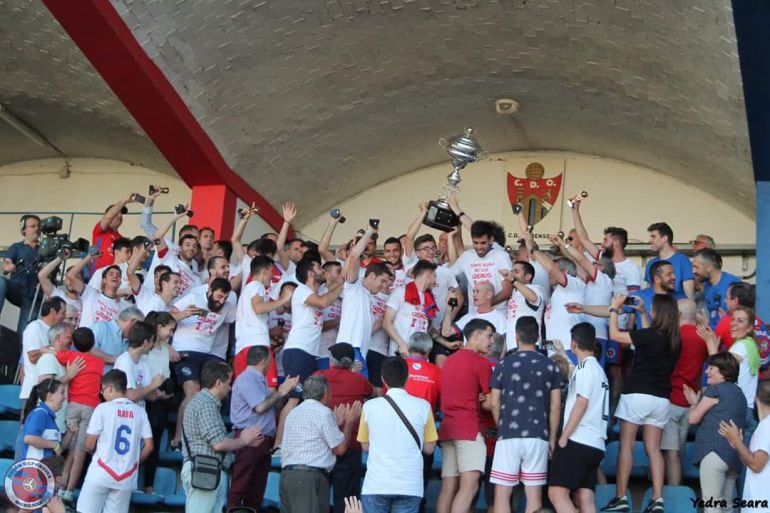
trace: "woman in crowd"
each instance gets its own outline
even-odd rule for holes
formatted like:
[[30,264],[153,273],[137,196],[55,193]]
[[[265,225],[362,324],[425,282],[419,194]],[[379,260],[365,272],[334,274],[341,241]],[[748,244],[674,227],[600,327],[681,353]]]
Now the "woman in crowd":
[[178,355],[171,347],[171,340],[176,328],[176,322],[169,312],[160,312],[150,311],[146,317],[145,321],[155,329],[155,339],[153,348],[146,356],[151,376],[162,375],[166,380],[158,391],[158,395],[152,400],[146,401],[146,409],[152,430],[154,442],[154,449],[144,464],[145,493],[154,494],[153,484],[159,460],[160,444],[163,432],[167,425],[168,414],[171,410],[171,401],[174,389],[174,385],[171,379],[170,363],[172,359],[178,360]]
[[643,439],[646,452],[649,458],[653,489],[652,499],[647,509],[648,513],[663,513],[664,459],[660,447],[663,429],[668,420],[669,412],[670,377],[678,357],[680,345],[679,328],[679,312],[677,302],[672,297],[658,294],[654,296],[651,311],[651,324],[647,318],[641,298],[635,297],[634,307],[642,318],[642,329],[621,332],[618,325],[618,311],[623,307],[626,296],[617,296],[613,298],[610,310],[610,339],[624,345],[634,345],[635,354],[632,366],[615,414],[620,421],[620,445],[617,464],[616,495],[602,511],[628,512],[629,508],[626,493],[632,466],[633,447],[639,427],[643,425]]
[[746,399],[737,383],[739,372],[739,364],[730,352],[720,352],[709,357],[706,373],[708,387],[700,394],[696,393],[685,384],[684,389],[685,396],[690,405],[689,420],[690,424],[700,424],[696,433],[694,461],[700,465],[700,478],[702,497],[706,501],[705,513],[716,513],[733,508],[719,508],[719,504],[731,504],[737,476],[741,468],[741,463],[737,452],[719,433],[720,423],[733,421],[740,430],[745,426],[746,410]]
[[42,381],[32,389],[23,411],[24,424],[23,426],[20,459],[32,459],[41,460],[56,455],[60,455],[62,451],[62,437],[56,423],[55,414],[61,408],[65,398],[65,389],[64,384],[54,378],[49,378]]

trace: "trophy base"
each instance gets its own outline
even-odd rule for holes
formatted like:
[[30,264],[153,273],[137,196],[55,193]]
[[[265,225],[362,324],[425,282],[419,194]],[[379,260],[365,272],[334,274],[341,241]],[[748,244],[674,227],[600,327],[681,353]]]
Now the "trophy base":
[[430,227],[441,231],[448,232],[452,231],[455,227],[459,225],[460,221],[457,215],[444,203],[437,201],[430,201],[428,204],[428,209],[422,223]]

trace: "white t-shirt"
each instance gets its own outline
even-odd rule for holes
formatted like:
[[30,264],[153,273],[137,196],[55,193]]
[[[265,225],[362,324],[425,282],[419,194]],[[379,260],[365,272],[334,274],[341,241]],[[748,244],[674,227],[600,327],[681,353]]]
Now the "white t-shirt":
[[628,291],[641,289],[641,272],[639,267],[632,261],[628,259],[622,260],[624,261],[614,263],[616,274],[614,281],[615,287],[623,287]]
[[[387,308],[392,309],[395,313],[393,324],[396,331],[407,345],[411,335],[416,332],[427,332],[429,324],[429,319],[424,310],[425,294],[418,290],[420,305],[413,305],[405,301],[405,286],[393,291],[387,302]],[[390,350],[393,355],[398,351],[398,346],[396,341],[391,338],[390,345]]]
[[137,476],[142,440],[152,438],[152,432],[145,409],[125,398],[118,398],[111,401],[99,404],[94,411],[87,429],[87,435],[99,435],[96,450],[84,480],[92,484],[118,490],[135,490],[137,483]]
[[495,309],[493,309],[486,313],[468,313],[455,322],[456,327],[462,332],[465,326],[473,319],[482,319],[488,321],[495,327],[495,331],[503,335],[506,333],[507,325],[507,320],[505,314]]
[[[770,493],[768,493],[768,485],[770,482],[770,462],[767,462],[761,472],[757,473],[747,467],[746,471],[742,500],[751,500],[770,500]],[[759,423],[751,438],[749,448],[753,453],[760,450],[770,455],[770,415]],[[746,508],[741,511],[769,512],[770,508]]]
[[[214,334],[214,341],[211,350],[212,354],[224,360],[226,358],[230,340],[230,326],[225,326],[224,328],[216,330]],[[231,290],[226,300],[226,307],[231,311],[233,316],[231,321],[226,321],[231,323],[235,320],[235,313],[237,309],[237,295]],[[194,288],[189,292],[194,292],[201,294],[205,297],[208,291],[208,285],[204,284]]]
[[[333,328],[326,330],[322,330],[319,348],[319,356],[328,358],[329,354],[328,350],[331,345],[334,345],[337,339],[339,326],[337,328]],[[341,314],[341,305],[342,301],[339,297],[330,305],[322,310],[322,319],[323,323],[335,321],[339,321]],[[324,294],[329,291],[324,283],[319,289],[319,294]]]
[[[432,326],[440,331],[441,327],[441,323],[446,311],[446,302],[448,293],[450,288],[457,289],[459,285],[454,273],[448,264],[442,264],[437,266],[435,285],[431,290],[434,296],[438,309],[438,313],[431,321]],[[411,258],[403,256],[404,267],[408,272],[418,261],[416,255]],[[406,284],[414,280],[411,278],[407,277]]]
[[[89,286],[97,291],[101,291],[102,279],[104,271],[111,266],[104,266],[95,270],[88,283]],[[130,286],[127,274],[128,262],[124,262],[119,264],[114,264],[120,268],[121,274],[121,283],[119,287],[119,291],[130,291]]]
[[535,268],[535,273],[531,283],[534,285],[538,285],[543,293],[543,300],[546,304],[549,300],[551,295],[551,288],[549,274],[538,260],[534,259],[529,263]]
[[156,342],[153,348],[146,356],[146,360],[150,370],[150,376],[162,375],[166,379],[170,377],[171,373],[170,366],[170,353],[168,343],[161,344]]
[[32,363],[29,359],[28,353],[48,346],[48,331],[50,327],[42,319],[38,319],[29,323],[24,330],[22,337],[22,355],[25,375],[20,392],[20,398],[25,400],[28,398],[32,388],[37,384],[37,379],[38,375],[36,365]]
[[544,294],[542,288],[538,285],[532,283],[526,286],[537,295],[537,300],[533,303],[529,303],[521,292],[514,286],[512,295],[508,303],[506,337],[506,347],[509,352],[517,347],[515,326],[519,318],[527,316],[532,316],[537,320],[538,328],[538,333],[540,333],[542,328],[542,320],[545,303]]
[[[499,293],[502,289],[503,284],[502,277],[499,271],[512,269],[512,265],[510,257],[507,252],[498,246],[493,246],[484,257],[479,257],[476,252],[472,249],[466,251],[461,255],[452,268],[455,275],[462,273],[466,276],[468,283],[468,290],[472,290],[477,283],[485,281],[490,282],[494,287],[494,294]],[[504,300],[493,307],[504,312],[507,306]],[[473,314],[476,310],[472,302],[468,302],[468,312]]]
[[269,301],[268,295],[264,286],[260,281],[255,280],[249,283],[242,288],[242,292],[237,304],[235,331],[236,340],[235,347],[236,354],[240,353],[243,349],[256,345],[270,346],[268,328],[268,313],[258,314],[254,311],[252,301],[254,297],[259,296],[263,302]]
[[364,355],[369,350],[372,336],[373,316],[372,295],[360,279],[353,283],[345,282],[343,290],[343,297],[341,309],[340,323],[336,339],[337,342],[348,342],[355,348],[359,348]]
[[730,347],[729,352],[741,357],[741,361],[739,365],[739,372],[737,384],[741,389],[746,399],[750,409],[754,409],[755,405],[755,400],[758,383],[758,374],[751,375],[748,359],[748,353],[744,342],[737,341]]
[[[207,273],[204,271],[199,271],[197,262],[194,260],[189,264],[184,261],[176,254],[170,251],[163,259],[161,263],[170,267],[172,271],[177,272],[180,276],[179,295],[181,296],[187,293],[193,288],[205,283]],[[148,277],[153,275],[148,273]]]
[[[66,368],[58,362],[54,354],[46,353],[41,355],[36,365],[36,381],[39,380],[40,376],[51,375],[60,380],[66,374]],[[55,412],[56,423],[61,433],[67,432],[66,417],[66,411],[68,403],[66,399],[66,383],[65,386],[65,399],[59,411]]]
[[[269,313],[268,322],[268,327],[270,331],[278,326],[279,322],[283,322],[282,331],[282,336],[284,341],[287,339],[292,327],[292,317],[290,312],[279,313],[273,311]],[[284,376],[282,360],[282,356],[283,346],[274,353],[274,360],[276,364],[278,376]]]
[[[212,353],[215,342],[215,336],[220,329],[226,331],[230,328],[226,325],[235,321],[235,308],[228,300],[219,313],[209,311],[206,316],[199,316],[195,315],[182,320],[177,323],[177,328],[173,340],[173,348],[178,351],[193,351],[205,353]],[[208,310],[207,287],[197,287],[176,302],[173,306],[181,311],[191,305]]]
[[99,321],[111,321],[117,319],[121,311],[130,305],[126,302],[120,299],[113,299],[106,296],[102,293],[88,286],[85,286],[81,295],[82,303],[82,310],[79,327],[90,327],[95,323]]
[[546,338],[549,340],[560,340],[565,348],[569,348],[571,341],[571,336],[570,329],[576,324],[582,321],[582,315],[569,313],[565,307],[566,303],[583,303],[585,285],[583,281],[570,275],[564,274],[567,281],[566,288],[558,284],[554,289],[549,302],[545,310],[544,320],[546,328]]
[[150,311],[162,312],[166,312],[170,311],[170,307],[152,288],[152,283],[145,285],[143,283],[139,291],[134,297],[136,305],[146,316]]
[[79,296],[77,299],[73,299],[67,295],[66,291],[61,287],[56,287],[52,292],[51,297],[58,297],[64,300],[67,306],[74,308],[77,312],[76,325],[79,324],[82,313],[82,301]]
[[[122,371],[126,374],[127,380],[127,389],[136,389],[143,388],[149,385],[153,379],[145,354],[140,357],[138,362],[134,362],[129,353],[124,351],[116,360],[114,364],[114,368]],[[138,405],[144,407],[146,401],[142,399],[136,402]]]
[[312,289],[305,284],[299,283],[292,296],[292,326],[285,344],[284,349],[300,349],[314,356],[318,356],[319,351],[323,320],[323,310],[306,304],[306,299],[315,293]]
[[[594,278],[585,285],[584,298],[585,305],[609,305],[611,301],[613,292],[613,281],[604,273],[595,268]],[[585,320],[594,326],[596,330],[596,338],[608,340],[608,329],[609,319],[607,318],[585,315]]]
[[[379,293],[375,295],[370,295],[370,312],[372,323],[370,329],[377,323],[382,321],[383,315],[387,308],[388,295],[384,293]],[[385,356],[389,355],[389,337],[386,331],[382,327],[371,333],[371,337],[368,349]]]
[[394,279],[390,287],[389,293],[398,288],[403,287],[407,284],[406,283],[413,280],[408,277],[404,268],[393,270]]
[[588,406],[577,427],[569,437],[572,441],[599,449],[604,451],[609,413],[609,387],[605,372],[594,357],[587,357],[584,361],[578,364],[574,369],[570,379],[564,414],[563,427],[567,425],[578,395],[588,400]]

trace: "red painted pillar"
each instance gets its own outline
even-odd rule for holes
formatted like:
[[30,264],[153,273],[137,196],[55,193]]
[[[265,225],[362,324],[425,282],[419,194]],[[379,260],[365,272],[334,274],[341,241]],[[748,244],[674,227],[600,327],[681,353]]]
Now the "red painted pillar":
[[232,236],[237,198],[235,194],[225,185],[201,185],[192,187],[192,196],[190,209],[195,213],[190,222],[200,228],[209,227],[215,229],[215,238],[229,240]]

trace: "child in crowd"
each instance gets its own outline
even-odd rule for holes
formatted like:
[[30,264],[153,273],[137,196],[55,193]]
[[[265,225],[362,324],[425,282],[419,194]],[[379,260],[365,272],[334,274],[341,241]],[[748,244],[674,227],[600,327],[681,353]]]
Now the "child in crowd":
[[90,328],[84,328],[75,329],[71,338],[77,351],[56,351],[56,359],[64,366],[80,358],[84,360],[84,368],[69,382],[68,395],[69,401],[66,418],[68,429],[74,433],[74,446],[70,447],[65,470],[69,468],[66,487],[61,497],[66,501],[72,501],[74,490],[80,479],[86,456],[85,450],[86,430],[94,409],[99,404],[100,384],[104,369],[104,361],[91,353],[95,343],[93,333]]

